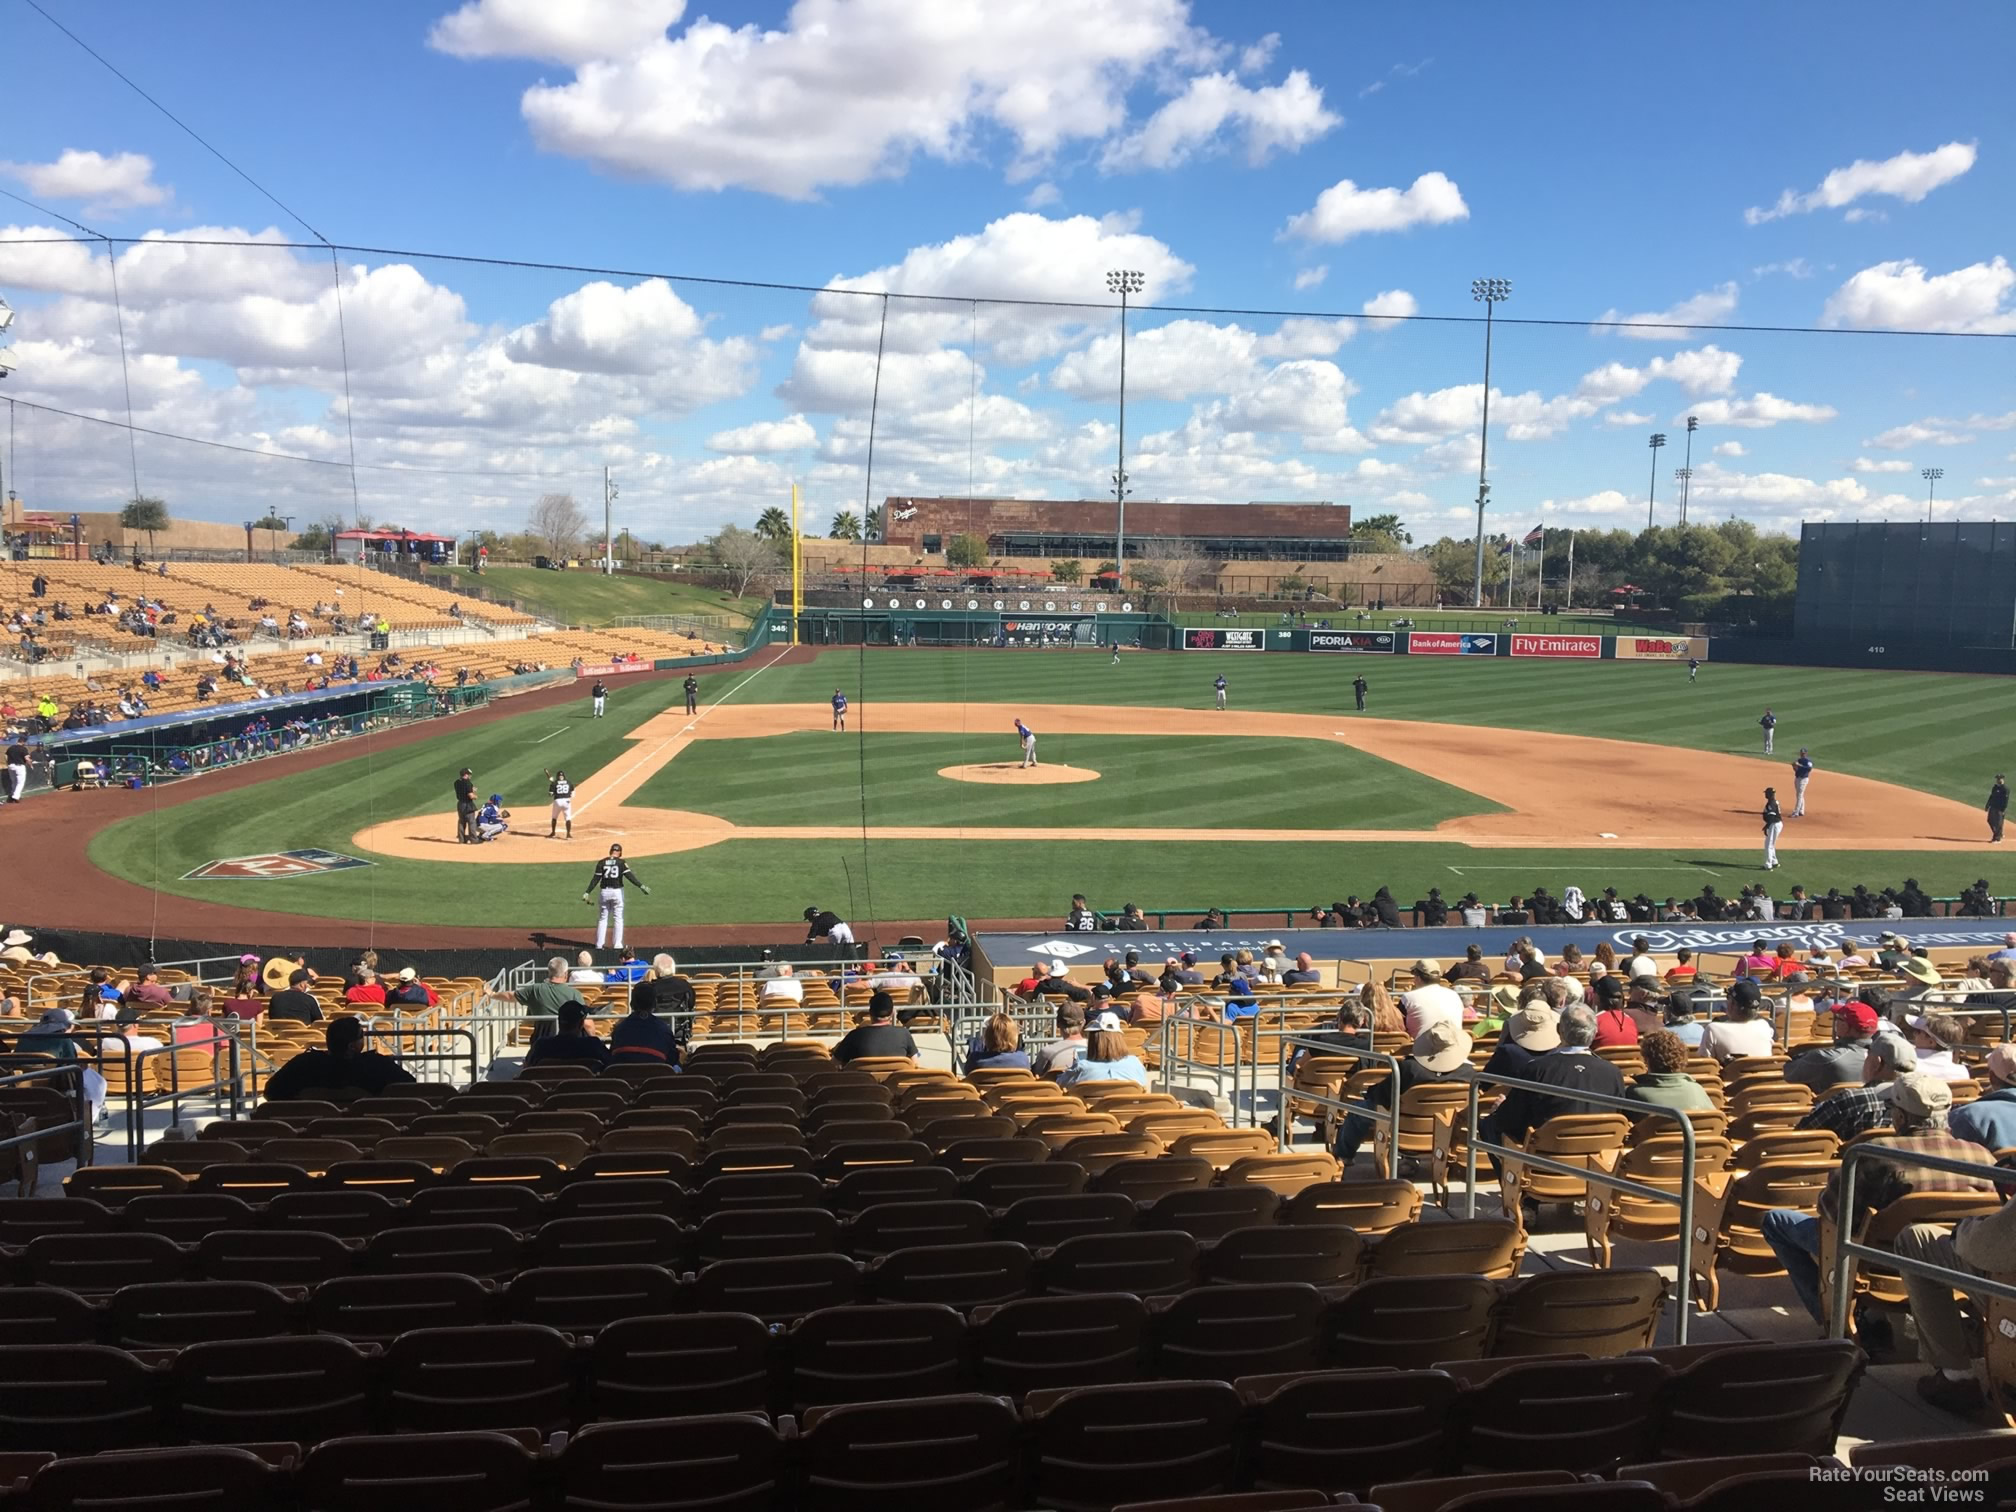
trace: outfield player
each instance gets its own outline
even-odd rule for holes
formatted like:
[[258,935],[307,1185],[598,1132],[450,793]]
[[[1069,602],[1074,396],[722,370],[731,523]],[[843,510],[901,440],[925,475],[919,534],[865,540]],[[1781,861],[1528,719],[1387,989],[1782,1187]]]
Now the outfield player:
[[1690,683],[1696,681],[1701,664],[1699,658],[1690,657],[1688,662],[1689,676]]
[[1774,788],[1768,786],[1764,791],[1764,804],[1761,812],[1765,861],[1765,869],[1776,869],[1779,864],[1776,847],[1782,824],[1782,816]]
[[1221,674],[1215,678],[1214,687],[1216,708],[1221,711],[1227,708],[1227,679]]
[[596,949],[602,949],[613,927],[613,940],[607,942],[620,952],[624,947],[624,884],[628,881],[648,896],[650,889],[627,867],[621,844],[612,844],[607,857],[596,863],[591,874],[590,888],[582,894],[583,903],[595,901],[599,910],[595,944]]
[[1769,755],[1773,753],[1774,736],[1777,719],[1774,712],[1768,706],[1758,723],[1763,731],[1763,754]]
[[1353,683],[1356,710],[1360,712],[1364,711],[1366,707],[1366,698],[1369,686],[1365,677],[1361,674],[1355,677]]
[[686,713],[691,714],[697,712],[697,699],[698,687],[696,675],[689,673],[684,680],[683,688],[684,692]]
[[572,791],[571,783],[563,771],[546,771],[551,801],[549,824],[549,838],[555,838],[560,824],[564,820],[567,839],[571,840],[571,813]]
[[1803,817],[1805,813],[1804,804],[1806,791],[1814,766],[1806,748],[1801,747],[1793,764],[1795,805],[1790,817]]
[[510,811],[502,807],[503,801],[501,795],[493,793],[475,817],[476,838],[480,842],[487,842],[501,837],[509,831]]
[[848,709],[848,700],[842,691],[836,688],[830,700],[832,712],[832,729],[837,732],[844,732],[846,727],[846,717]]
[[1120,659],[1120,646],[1117,640],[1111,643],[1111,659],[1109,664],[1115,666],[1119,665]]
[[1022,754],[1021,767],[1025,769],[1037,767],[1035,732],[1018,717],[1014,722],[1014,728],[1017,734]]
[[598,719],[604,717],[608,690],[605,682],[598,677],[591,689],[593,717]]

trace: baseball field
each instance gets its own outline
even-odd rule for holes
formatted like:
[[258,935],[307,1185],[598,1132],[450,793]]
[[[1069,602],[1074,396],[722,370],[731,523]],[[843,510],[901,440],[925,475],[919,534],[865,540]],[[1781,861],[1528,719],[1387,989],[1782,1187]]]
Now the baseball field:
[[[1058,918],[1075,890],[1103,908],[1301,907],[1388,885],[1404,905],[1432,887],[1497,897],[1540,884],[1677,895],[1712,881],[1723,894],[1763,877],[1758,812],[1767,783],[1791,810],[1791,760],[1803,744],[1817,763],[1805,817],[1787,822],[1774,889],[1894,883],[1909,875],[1940,896],[1987,876],[1996,892],[2016,892],[2007,848],[1989,846],[1981,806],[1994,772],[2016,763],[2016,712],[2003,679],[1705,664],[1696,683],[1682,664],[1215,652],[998,651],[846,650],[782,658],[767,652],[704,678],[698,716],[685,715],[678,674],[614,678],[606,718],[592,719],[587,694],[479,722],[445,721],[418,740],[359,744],[312,770],[278,759],[225,792],[194,782],[148,793],[63,795],[54,802],[131,807],[90,838],[90,864],[125,881],[211,904],[334,920],[581,930],[590,863],[617,841],[653,893],[629,899],[632,927],[789,922],[812,902],[860,920]],[[513,812],[512,834],[479,848],[456,846],[451,781],[464,765]],[[191,877],[210,862],[298,850],[330,851],[371,864],[296,876]],[[547,769],[564,770],[575,786],[573,841],[548,838]],[[1037,767],[1024,770],[1011,724],[1018,716],[1037,732]],[[1776,757],[1763,758],[1757,719],[1767,705],[1777,712]],[[832,731],[829,699],[839,689],[851,702],[847,731]],[[1350,681],[1368,679],[1368,708],[1354,712]],[[1224,675],[1230,708],[1213,708],[1213,679]]]

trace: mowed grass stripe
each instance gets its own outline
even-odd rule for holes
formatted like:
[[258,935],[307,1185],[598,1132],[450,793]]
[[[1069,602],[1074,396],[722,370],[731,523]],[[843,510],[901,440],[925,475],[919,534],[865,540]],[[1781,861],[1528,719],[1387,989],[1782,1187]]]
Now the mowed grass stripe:
[[744,825],[851,825],[863,822],[861,779],[866,776],[868,825],[1023,826],[1034,828],[1336,828],[1429,829],[1445,818],[1500,809],[1476,795],[1355,749],[1327,741],[1295,738],[1039,735],[1039,757],[1048,764],[1077,766],[1102,773],[1100,781],[1070,785],[984,784],[940,777],[946,767],[1014,761],[1013,741],[1002,733],[888,734],[818,731],[743,740],[697,740],[647,782],[630,801],[641,806],[698,810]]

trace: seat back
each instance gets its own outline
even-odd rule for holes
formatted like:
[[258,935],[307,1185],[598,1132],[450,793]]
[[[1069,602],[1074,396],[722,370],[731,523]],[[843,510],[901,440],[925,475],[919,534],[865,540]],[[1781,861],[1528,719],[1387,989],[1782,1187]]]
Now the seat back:
[[1493,1321],[1491,1353],[1500,1356],[1580,1354],[1596,1357],[1620,1355],[1652,1343],[1666,1298],[1666,1282],[1655,1269],[1545,1272],[1519,1280],[1508,1289]]

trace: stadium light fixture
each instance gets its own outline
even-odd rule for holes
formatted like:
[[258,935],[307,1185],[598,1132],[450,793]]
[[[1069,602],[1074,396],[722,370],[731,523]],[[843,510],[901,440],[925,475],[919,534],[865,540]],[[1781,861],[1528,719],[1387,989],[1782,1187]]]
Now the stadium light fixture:
[[1691,448],[1693,435],[1697,429],[1699,422],[1696,416],[1688,415],[1685,422],[1686,440],[1686,453],[1684,462],[1679,474],[1683,489],[1679,523],[1683,525],[1687,523],[1691,475]]
[[1944,472],[1943,467],[1928,467],[1921,470],[1921,477],[1928,483],[1927,523],[1931,523],[1933,512],[1933,498],[1937,481],[1943,478]]
[[1663,433],[1654,433],[1649,438],[1652,460],[1650,486],[1648,490],[1648,507],[1647,530],[1653,527],[1653,511],[1656,498],[1657,452],[1667,444],[1667,436]]
[[4,299],[0,299],[0,334],[4,334],[11,326],[15,317],[15,312]]
[[1482,410],[1480,428],[1480,457],[1475,546],[1475,570],[1473,607],[1482,608],[1484,599],[1484,515],[1489,489],[1487,478],[1488,443],[1488,418],[1493,320],[1495,304],[1510,299],[1510,280],[1497,278],[1472,279],[1471,290],[1473,300],[1485,303],[1487,315]]
[[1139,270],[1109,270],[1105,276],[1108,291],[1119,295],[1121,301],[1118,422],[1115,468],[1111,479],[1116,501],[1116,537],[1114,574],[1116,591],[1124,590],[1125,501],[1130,490],[1125,465],[1125,400],[1127,313],[1130,297],[1143,292],[1146,276]]

